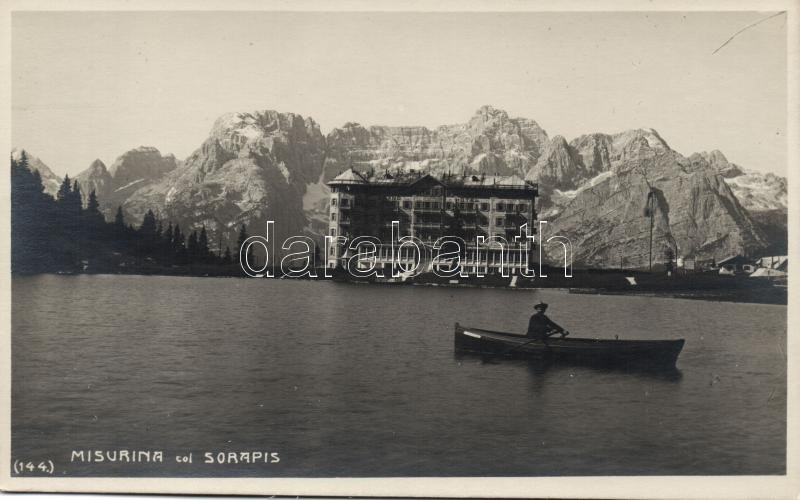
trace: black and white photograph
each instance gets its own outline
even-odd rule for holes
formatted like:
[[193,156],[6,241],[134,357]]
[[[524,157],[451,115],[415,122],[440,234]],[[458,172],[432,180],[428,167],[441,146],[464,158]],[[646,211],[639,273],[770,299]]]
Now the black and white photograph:
[[2,183],[4,283],[2,489],[11,491],[405,497],[797,498],[796,356],[797,287],[790,291],[789,265],[796,252],[798,142],[798,2],[724,3],[696,2],[365,3],[8,2],[4,7],[6,80],[4,122],[10,168]]

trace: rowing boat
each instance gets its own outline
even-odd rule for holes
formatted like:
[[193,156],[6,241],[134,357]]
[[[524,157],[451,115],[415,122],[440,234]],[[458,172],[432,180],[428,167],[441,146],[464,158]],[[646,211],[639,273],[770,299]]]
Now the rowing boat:
[[556,360],[584,364],[594,364],[624,367],[651,368],[674,367],[677,359],[684,345],[684,339],[670,340],[631,340],[559,337],[550,337],[547,341],[533,340],[525,335],[487,330],[462,326],[456,323],[454,341],[456,352],[478,353],[488,355],[522,358]]

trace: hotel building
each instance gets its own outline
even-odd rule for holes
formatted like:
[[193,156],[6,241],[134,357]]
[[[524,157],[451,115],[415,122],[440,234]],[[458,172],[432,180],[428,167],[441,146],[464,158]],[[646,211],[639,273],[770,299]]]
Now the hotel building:
[[[404,266],[419,257],[413,248],[403,247],[392,261],[392,221],[399,221],[399,234],[395,237],[414,236],[432,253],[432,244],[442,236],[455,236],[462,238],[466,244],[461,250],[462,271],[468,274],[491,274],[500,272],[501,261],[512,276],[525,266],[532,268],[534,245],[528,244],[528,256],[524,251],[524,241],[516,240],[522,226],[527,224],[527,234],[535,235],[537,186],[516,176],[505,177],[480,175],[436,177],[418,172],[376,174],[358,171],[351,168],[339,175],[328,183],[331,192],[328,234],[339,242],[328,247],[326,261],[328,267],[347,267],[354,252],[349,246],[351,240],[360,236],[376,237],[381,243],[369,263],[358,261],[359,268],[387,269],[399,261]],[[432,258],[427,262],[422,262],[422,272],[438,269],[452,269],[449,264]],[[484,244],[478,245],[478,236],[485,238]]]

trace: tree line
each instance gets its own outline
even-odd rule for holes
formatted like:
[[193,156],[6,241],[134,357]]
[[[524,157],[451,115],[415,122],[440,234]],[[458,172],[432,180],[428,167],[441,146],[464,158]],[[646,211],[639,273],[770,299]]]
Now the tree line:
[[11,158],[11,256],[12,272],[93,271],[107,272],[125,270],[133,272],[150,270],[156,272],[165,268],[197,268],[222,270],[237,273],[239,248],[248,237],[246,225],[241,225],[234,253],[228,245],[223,251],[219,243],[215,251],[204,226],[185,235],[179,224],[159,219],[150,208],[138,228],[126,222],[122,209],[118,207],[113,221],[108,222],[103,215],[95,191],[91,191],[84,207],[80,184],[66,176],[60,186],[55,198],[46,193],[39,172],[30,169],[26,153],[22,151],[18,160]]

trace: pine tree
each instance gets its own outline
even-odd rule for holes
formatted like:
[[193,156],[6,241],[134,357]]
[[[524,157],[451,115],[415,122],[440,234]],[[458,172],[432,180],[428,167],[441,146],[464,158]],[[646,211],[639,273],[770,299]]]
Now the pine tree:
[[106,225],[104,217],[99,208],[99,204],[94,189],[89,194],[87,202],[87,206],[80,217],[78,228],[78,232],[80,236],[86,243],[86,258],[91,261],[99,257],[102,251],[98,246],[101,242],[106,240],[107,236],[105,229]]
[[20,167],[29,170],[29,161],[27,157],[27,154],[25,150],[22,150],[20,155],[20,159],[18,163]]
[[240,231],[238,237],[237,245],[237,249],[241,249],[242,246],[249,236],[247,232],[246,225],[243,223],[240,229]]
[[58,191],[56,196],[56,200],[61,203],[67,203],[70,197],[72,190],[71,183],[68,175],[66,175]]
[[183,248],[185,248],[185,238],[182,233],[179,224],[176,224],[174,228],[172,242],[174,251],[178,252]]
[[[39,186],[39,190],[38,191],[42,193],[44,192],[44,186],[42,181],[40,171],[36,170],[32,172],[34,180],[33,183]],[[27,171],[27,167],[25,167],[26,169]]]
[[163,265],[171,265],[174,260],[173,239],[173,227],[171,222],[169,222],[167,227],[163,231],[160,240],[161,258]]
[[153,239],[156,233],[156,218],[152,210],[153,209],[149,209],[144,216],[143,221],[139,229],[140,235],[147,239]]
[[92,190],[89,195],[86,211],[89,220],[97,223],[104,222],[104,218],[100,210],[98,201],[95,190]]
[[182,265],[186,265],[188,260],[185,239],[180,229],[179,224],[176,224],[174,228],[173,237],[173,253],[176,264]]
[[22,150],[19,161],[11,160],[11,188],[10,192],[11,210],[11,271],[41,272],[57,261],[57,253],[60,249],[59,245],[54,244],[56,234],[60,233],[61,228],[55,218],[56,210],[54,199],[46,194],[38,172],[30,170],[26,153]]
[[198,248],[197,250],[200,262],[208,262],[210,254],[208,244],[208,238],[205,226],[204,224],[198,237]]
[[76,179],[73,183],[72,191],[69,197],[69,207],[70,211],[74,214],[80,214],[83,208],[82,199],[79,183]]
[[667,247],[664,251],[665,267],[666,273],[671,274],[674,270],[673,261],[675,257],[675,254],[672,248]]
[[25,150],[21,151],[19,162],[11,158],[12,185],[14,189],[11,194],[21,194],[28,204],[36,203],[44,199],[39,195],[43,194],[44,189],[39,172],[30,170],[27,157]]
[[173,239],[173,227],[171,221],[170,221],[165,231],[163,231],[162,239],[165,246],[171,248]]
[[[237,254],[236,259],[239,260],[241,255],[242,248],[245,242],[249,236],[247,232],[246,225],[243,223],[240,230],[237,242]],[[252,265],[253,261],[253,251],[252,246],[248,249],[246,258],[248,263]]]
[[136,233],[139,244],[139,250],[141,255],[152,256],[155,252],[158,246],[158,236],[156,231],[157,227],[157,220],[151,208],[146,212],[141,225]]
[[164,230],[162,221],[158,218],[156,218],[156,224],[155,233],[154,235],[156,240],[160,240],[162,237],[163,230]]
[[194,229],[190,234],[190,235],[187,241],[187,254],[189,263],[194,263],[198,262],[200,257],[199,253],[198,234]]
[[121,231],[125,229],[125,225],[124,218],[121,206],[118,206],[118,209],[116,213],[115,218],[114,224],[117,229]]
[[118,206],[113,225],[113,232],[116,243],[120,248],[120,250],[123,250],[128,236],[130,233],[126,224],[121,206]]
[[98,199],[97,201],[96,191],[92,190],[89,195],[86,209],[87,213],[96,215],[100,213]]

